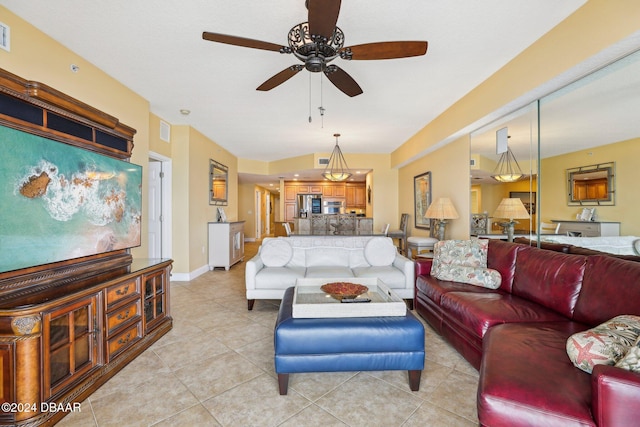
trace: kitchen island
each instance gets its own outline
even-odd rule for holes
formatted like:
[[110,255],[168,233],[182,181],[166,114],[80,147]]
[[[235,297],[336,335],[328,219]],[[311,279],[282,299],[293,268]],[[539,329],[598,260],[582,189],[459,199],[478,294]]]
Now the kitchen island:
[[351,214],[312,214],[305,218],[295,218],[294,223],[295,235],[373,235],[373,218],[361,217]]

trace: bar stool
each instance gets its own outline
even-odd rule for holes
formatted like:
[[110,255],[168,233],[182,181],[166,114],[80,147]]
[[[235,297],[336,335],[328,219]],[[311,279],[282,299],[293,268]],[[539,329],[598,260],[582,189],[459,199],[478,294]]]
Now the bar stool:
[[406,249],[407,229],[409,214],[403,213],[401,216],[400,226],[398,230],[392,230],[388,231],[387,236],[393,239],[398,239],[398,245],[399,253],[403,255],[405,254]]

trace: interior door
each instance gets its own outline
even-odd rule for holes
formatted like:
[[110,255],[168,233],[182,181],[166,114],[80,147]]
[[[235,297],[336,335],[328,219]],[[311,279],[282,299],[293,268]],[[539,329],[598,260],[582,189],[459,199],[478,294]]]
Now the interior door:
[[156,161],[149,159],[148,189],[149,197],[147,221],[148,219],[148,232],[149,258],[162,258],[162,166],[162,162]]

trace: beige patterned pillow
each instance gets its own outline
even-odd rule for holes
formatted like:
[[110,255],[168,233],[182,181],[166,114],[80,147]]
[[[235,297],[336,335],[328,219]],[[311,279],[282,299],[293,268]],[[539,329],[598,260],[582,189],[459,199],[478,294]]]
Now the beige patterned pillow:
[[436,278],[440,280],[452,281],[474,285],[492,289],[499,289],[501,282],[501,276],[499,272],[495,270],[487,268],[473,267],[454,265],[442,265],[439,269]]
[[616,363],[616,367],[628,370],[633,372],[640,373],[640,337],[622,359]]
[[640,336],[640,316],[620,315],[596,327],[583,332],[574,334],[568,338],[566,348],[569,358],[576,367],[586,372],[591,373],[595,365],[599,364],[614,365],[624,357]]

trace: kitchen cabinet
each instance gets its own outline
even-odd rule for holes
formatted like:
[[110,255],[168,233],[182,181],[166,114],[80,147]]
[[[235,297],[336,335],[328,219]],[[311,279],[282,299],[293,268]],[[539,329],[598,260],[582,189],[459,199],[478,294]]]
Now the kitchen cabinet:
[[212,270],[216,267],[224,267],[227,271],[232,266],[244,259],[244,225],[245,221],[238,221],[234,222],[208,222],[208,261],[209,269]]
[[347,184],[345,189],[346,193],[346,208],[357,208],[362,209],[366,208],[366,190],[364,184]]

